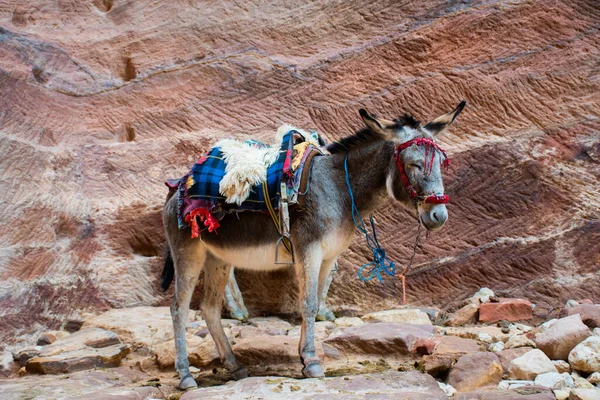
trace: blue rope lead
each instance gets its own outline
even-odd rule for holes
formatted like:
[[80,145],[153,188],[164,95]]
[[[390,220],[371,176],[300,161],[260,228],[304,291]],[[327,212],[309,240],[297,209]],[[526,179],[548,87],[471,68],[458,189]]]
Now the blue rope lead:
[[345,176],[351,201],[352,213],[353,222],[359,231],[364,234],[368,245],[373,254],[373,261],[362,265],[358,272],[359,279],[363,281],[369,281],[376,277],[382,283],[382,272],[393,277],[395,274],[395,263],[387,259],[385,250],[381,248],[376,235],[376,231],[372,214],[369,218],[373,233],[372,237],[368,232],[364,221],[360,213],[355,204],[353,192],[351,188],[348,169],[348,153],[344,159]]

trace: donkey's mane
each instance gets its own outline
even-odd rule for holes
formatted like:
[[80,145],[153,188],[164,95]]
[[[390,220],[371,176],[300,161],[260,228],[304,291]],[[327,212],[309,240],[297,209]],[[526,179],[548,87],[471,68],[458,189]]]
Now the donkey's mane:
[[[345,137],[327,146],[327,150],[332,154],[349,152],[350,151],[380,140],[386,140],[383,136],[376,132],[375,132],[368,128],[363,128],[353,135]],[[395,125],[390,128],[395,129],[399,129],[405,126],[415,129],[420,127],[421,123],[412,116],[408,114],[405,114],[399,118],[394,120]]]

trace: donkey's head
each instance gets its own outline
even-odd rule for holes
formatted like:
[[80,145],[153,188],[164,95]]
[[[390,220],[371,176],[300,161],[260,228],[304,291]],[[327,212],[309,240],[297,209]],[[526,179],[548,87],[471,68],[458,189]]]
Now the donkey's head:
[[424,125],[408,115],[392,121],[375,117],[362,108],[359,113],[369,129],[383,136],[386,140],[394,142],[395,147],[394,156],[391,160],[386,181],[387,190],[389,195],[406,206],[417,210],[418,217],[427,230],[435,230],[441,228],[448,217],[446,206],[448,199],[444,192],[441,170],[442,165],[447,165],[447,157],[443,150],[436,145],[434,140],[435,136],[451,124],[464,108],[467,102],[463,101],[450,113],[443,115]]

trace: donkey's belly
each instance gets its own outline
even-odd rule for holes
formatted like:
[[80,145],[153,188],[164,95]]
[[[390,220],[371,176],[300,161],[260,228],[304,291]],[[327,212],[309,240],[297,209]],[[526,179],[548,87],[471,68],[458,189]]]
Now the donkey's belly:
[[[275,241],[271,244],[267,244],[254,246],[229,248],[216,246],[207,244],[208,250],[216,257],[225,262],[238,268],[257,270],[270,270],[277,269],[287,266],[275,264]],[[291,256],[282,244],[279,248],[278,259],[279,263],[291,263]]]

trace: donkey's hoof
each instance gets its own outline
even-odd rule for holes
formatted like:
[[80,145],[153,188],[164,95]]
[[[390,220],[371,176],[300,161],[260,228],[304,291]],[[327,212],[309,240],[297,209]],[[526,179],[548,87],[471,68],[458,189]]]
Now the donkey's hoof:
[[303,368],[302,371],[303,376],[307,378],[317,378],[324,377],[325,375],[320,363],[318,362],[312,362],[314,363],[310,363]]
[[244,379],[248,377],[248,375],[247,371],[245,367],[242,367],[237,370],[231,373],[232,378],[237,381],[238,380]]
[[334,321],[336,318],[334,314],[331,310],[327,309],[323,310],[319,310],[318,314],[316,316],[316,320],[319,321]]
[[184,377],[181,380],[179,384],[179,389],[183,390],[187,390],[197,388],[198,386],[196,382],[191,374],[189,374]]

